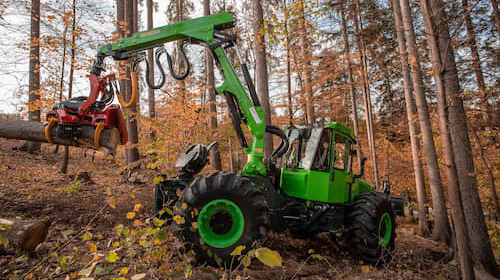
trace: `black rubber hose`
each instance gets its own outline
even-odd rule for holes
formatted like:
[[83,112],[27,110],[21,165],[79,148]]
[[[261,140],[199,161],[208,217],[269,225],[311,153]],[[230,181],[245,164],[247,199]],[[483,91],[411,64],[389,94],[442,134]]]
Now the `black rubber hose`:
[[280,157],[285,154],[288,150],[289,146],[289,142],[287,137],[283,131],[279,128],[275,126],[271,125],[267,125],[266,128],[266,132],[276,135],[282,139],[282,140],[278,148],[273,152],[271,156],[276,159]]
[[172,76],[174,78],[178,80],[182,80],[186,78],[189,75],[190,71],[190,66],[189,61],[184,49],[184,44],[181,44],[179,47],[180,52],[184,61],[185,61],[186,65],[186,70],[184,74],[178,75],[175,73],[173,69],[171,56],[167,53],[169,52],[166,53],[167,57],[167,60],[169,68],[170,73]]
[[155,62],[160,72],[160,76],[161,78],[159,84],[155,85],[154,84],[154,80],[150,82],[150,77],[149,72],[150,74],[149,66],[149,62],[145,59],[146,65],[146,82],[149,88],[155,89],[159,89],[165,84],[166,76],[165,78],[165,73],[160,61],[161,54],[166,53],[168,54],[164,48],[160,46],[155,52]]

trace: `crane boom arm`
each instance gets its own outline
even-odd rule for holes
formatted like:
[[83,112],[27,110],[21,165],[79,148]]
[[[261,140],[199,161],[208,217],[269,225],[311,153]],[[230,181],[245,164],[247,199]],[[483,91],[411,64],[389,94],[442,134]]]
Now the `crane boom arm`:
[[[145,31],[135,33],[128,37],[119,40],[112,44],[105,45],[101,47],[91,71],[92,75],[100,75],[104,58],[110,56],[117,60],[122,60],[134,57],[138,52],[156,47],[165,43],[178,40],[185,40],[189,42],[206,45],[211,51],[223,76],[223,84],[216,88],[216,94],[224,95],[227,99],[233,124],[245,152],[248,156],[248,160],[242,171],[243,175],[266,175],[266,169],[263,163],[264,136],[266,131],[266,126],[263,109],[260,105],[254,91],[250,90],[251,100],[224,51],[223,45],[231,45],[235,43],[236,36],[226,34],[221,31],[234,25],[232,13],[221,13],[175,23]],[[250,146],[246,145],[246,141],[240,125],[242,120],[246,123],[253,137]]]

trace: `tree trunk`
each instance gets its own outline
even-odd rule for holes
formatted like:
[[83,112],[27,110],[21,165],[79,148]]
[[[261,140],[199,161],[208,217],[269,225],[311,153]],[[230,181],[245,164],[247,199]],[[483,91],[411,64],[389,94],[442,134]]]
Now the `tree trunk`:
[[[15,250],[20,249],[26,251],[34,251],[38,244],[42,243],[46,238],[50,224],[50,220],[48,218],[41,220],[26,220],[8,219],[0,217],[0,240],[5,238],[8,242],[7,248],[12,248]],[[2,249],[1,244],[0,249]]]
[[493,10],[493,15],[492,15],[494,19],[497,33],[497,39],[500,38],[500,15],[497,0],[491,0],[491,2]]
[[[132,106],[129,108],[124,109],[125,113],[126,121],[126,125],[128,133],[128,141],[126,149],[126,163],[129,164],[133,163],[139,160],[139,154],[137,146],[138,142],[137,114],[137,110],[136,106]],[[134,29],[135,20],[133,0],[128,0],[124,1],[118,1],[118,6],[122,5],[124,12],[126,25],[125,35],[129,36],[133,33]],[[131,84],[129,76],[130,74],[130,69],[126,66],[125,74],[128,80],[124,80],[125,90],[125,95],[128,100],[131,96]],[[125,6],[123,8],[123,2],[125,2]],[[117,7],[118,11],[121,9]]]
[[[215,88],[214,65],[212,56],[209,50],[205,50],[206,76],[207,85],[206,87],[208,91],[209,109],[210,117],[209,115],[210,128],[212,131],[212,133],[215,133],[218,125],[217,120],[216,95]],[[211,150],[210,156],[210,160],[212,167],[216,170],[222,170],[222,166],[221,157],[219,150],[218,145]],[[203,0],[204,15],[210,15],[210,0]]]
[[434,237],[449,244],[451,235],[444,195],[437,157],[429,111],[425,95],[423,81],[422,72],[419,60],[415,36],[412,16],[408,0],[400,0],[403,23],[407,45],[411,70],[413,86],[415,93],[418,114],[422,136],[424,151],[427,165],[427,169],[432,197],[432,202],[434,209],[435,220]]
[[298,9],[299,29],[299,36],[301,51],[302,60],[301,61],[302,65],[302,69],[304,89],[304,95],[303,99],[305,99],[305,106],[306,120],[307,124],[313,124],[315,121],[314,100],[311,77],[311,59],[309,45],[309,41],[307,37],[307,27],[304,10],[304,1],[300,0]]
[[[254,36],[255,40],[254,44],[254,49],[256,64],[256,70],[255,74],[256,78],[256,90],[262,106],[264,110],[265,120],[267,125],[272,125],[271,112],[269,98],[268,81],[267,62],[266,55],[265,36],[263,32],[264,27],[263,24],[263,12],[261,2],[261,0],[253,0],[254,8]],[[266,132],[265,139],[264,154],[265,158],[269,157],[273,151],[273,142],[272,135]]]
[[291,67],[290,42],[289,25],[288,27],[289,21],[289,14],[287,6],[287,0],[283,0],[284,9],[285,13],[284,18],[284,29],[286,44],[286,50],[287,84],[287,99],[289,123],[291,126],[293,123],[293,107],[292,98],[291,75]]
[[418,134],[418,117],[415,102],[412,91],[412,87],[409,67],[408,64],[408,56],[405,44],[405,37],[403,29],[403,22],[401,14],[401,9],[399,0],[392,0],[395,26],[397,30],[397,37],[399,50],[401,58],[401,66],[403,77],[403,83],[405,96],[406,106],[412,153],[414,171],[415,175],[416,186],[419,214],[418,220],[419,228],[419,234],[426,236],[430,233],[430,227],[427,216],[425,181],[422,164],[420,157],[420,148]]
[[[461,91],[458,79],[458,75],[447,20],[444,3],[440,0],[434,0],[429,2],[430,6],[429,15],[433,15],[434,24],[429,28],[437,28],[434,31],[437,39],[437,46],[442,64],[438,70],[444,80],[444,89],[446,94],[449,117],[449,122],[450,136],[453,144],[454,158],[457,171],[463,207],[468,231],[470,239],[470,247],[474,261],[482,266],[488,273],[499,276],[499,272],[496,263],[492,250],[482,209],[477,186],[477,181],[472,152],[468,131],[467,120],[462,99],[460,95]],[[435,11],[434,14],[430,11]]]
[[[349,90],[351,101],[351,107],[353,119],[354,131],[355,137],[359,140],[359,128],[357,107],[356,94],[354,86],[352,68],[351,58],[350,53],[350,48],[348,35],[347,24],[345,16],[344,4],[340,4],[340,9],[342,24],[342,32],[344,44],[344,50],[345,60],[347,71],[347,77],[349,86]],[[358,155],[358,167],[361,171],[361,160],[363,157],[361,146],[359,144]]]
[[421,0],[421,5],[427,37],[430,48],[433,73],[436,85],[439,125],[441,133],[440,137],[443,156],[447,176],[449,200],[455,233],[462,278],[467,280],[475,278],[472,260],[469,253],[468,238],[471,235],[467,233],[466,218],[462,204],[461,197],[464,193],[461,194],[456,166],[454,156],[455,156],[450,131],[450,122],[448,118],[448,107],[447,100],[442,73],[441,74],[442,64],[437,39],[438,34],[434,32],[434,24],[431,17],[431,12],[428,6],[427,0]]
[[[0,120],[0,138],[25,140],[39,142],[44,142],[49,143],[45,137],[45,125],[39,122],[4,120]],[[54,144],[66,145],[71,146],[93,147],[94,136],[96,128],[91,126],[82,126],[81,137],[74,141],[73,140],[61,139],[57,137],[56,127],[53,127],[50,132],[51,138]],[[104,129],[100,135],[99,141],[103,151],[107,153],[115,154],[117,145],[120,143],[120,134],[117,128],[111,129]]]
[[491,128],[490,107],[488,103],[488,98],[485,83],[481,66],[481,62],[480,58],[475,37],[475,32],[473,27],[472,20],[470,15],[471,11],[471,8],[468,3],[468,0],[462,0],[462,5],[467,33],[467,43],[470,49],[471,53],[473,67],[479,92],[480,101],[482,112],[483,119],[487,126]]
[[[72,36],[71,43],[71,61],[69,77],[68,94],[68,99],[72,98],[74,72],[75,60],[75,55],[76,21],[76,0],[73,0],[72,7],[72,27],[71,32]],[[64,174],[68,173],[67,172],[68,163],[69,159],[69,146],[65,146],[64,149],[63,163],[61,167],[61,172]]]
[[357,0],[354,3],[355,7],[354,12],[354,23],[356,34],[356,40],[359,56],[360,58],[361,76],[363,95],[363,99],[365,107],[366,114],[366,118],[367,138],[370,152],[372,159],[372,163],[375,182],[375,186],[377,189],[379,185],[378,178],[378,168],[373,125],[373,120],[371,108],[370,87],[367,71],[366,55],[365,51],[364,40],[362,36],[362,25],[358,16],[360,17],[359,8],[358,6],[359,4]]
[[[31,13],[30,51],[29,62],[29,100],[28,104],[29,116],[29,121],[37,122],[41,122],[40,113],[40,94],[41,96],[40,87],[40,0],[32,0]],[[26,150],[30,152],[40,150],[41,144],[36,142],[26,142],[21,149]]]
[[[149,118],[154,119],[155,117],[155,90],[148,87],[148,112]],[[153,49],[149,49],[147,52],[149,64],[149,76],[145,77],[150,81],[154,81],[154,62]],[[154,9],[152,0],[147,0],[147,29],[149,30],[153,28],[153,9]],[[151,139],[155,139],[155,135],[153,129],[150,135]]]

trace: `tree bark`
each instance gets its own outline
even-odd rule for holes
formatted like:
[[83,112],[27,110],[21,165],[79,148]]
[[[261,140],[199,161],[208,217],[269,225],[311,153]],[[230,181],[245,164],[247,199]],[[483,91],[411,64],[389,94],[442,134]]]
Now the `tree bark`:
[[487,125],[487,126],[491,128],[490,107],[488,103],[488,98],[485,83],[481,66],[481,62],[480,58],[475,37],[475,33],[472,21],[470,14],[471,12],[471,8],[468,3],[468,0],[462,0],[462,5],[467,33],[467,43],[471,51],[472,63],[480,98],[480,102],[482,109],[482,113],[483,119]]
[[418,54],[415,36],[412,16],[408,0],[400,0],[401,9],[409,58],[409,62],[411,69],[412,78],[421,130],[429,180],[432,197],[432,202],[434,209],[435,220],[434,237],[449,244],[451,235],[444,195],[437,157],[429,111],[426,100],[423,82],[423,77]]
[[289,123],[291,126],[293,123],[293,107],[292,98],[291,75],[291,67],[290,42],[289,25],[289,12],[287,6],[287,0],[283,0],[283,4],[285,13],[284,18],[284,29],[286,45],[286,60],[287,82],[287,100]]
[[425,236],[430,233],[430,227],[427,216],[425,181],[422,164],[420,157],[420,147],[418,135],[418,117],[412,87],[409,67],[408,64],[408,55],[405,44],[405,37],[403,27],[403,22],[399,0],[392,0],[395,27],[396,27],[399,51],[401,58],[401,66],[403,77],[403,83],[404,89],[409,130],[415,176],[419,218],[418,216],[419,233]]
[[[39,142],[44,142],[49,143],[45,137],[45,125],[39,122],[19,121],[12,121],[0,120],[0,138],[25,140]],[[54,126],[50,132],[51,138],[54,144],[66,145],[71,146],[93,147],[95,130],[97,128],[90,126],[82,126],[81,137],[73,142],[73,140],[61,139],[57,137],[56,127]],[[120,141],[120,134],[117,128],[105,129],[100,134],[99,142],[104,152],[114,154],[116,153],[116,148]]]
[[[20,249],[26,251],[34,251],[38,244],[42,243],[46,238],[50,224],[50,220],[48,218],[39,220],[26,220],[8,219],[0,217],[0,239],[5,238],[8,240],[8,244],[7,248]],[[2,249],[1,244],[0,249]]]
[[314,124],[315,120],[314,100],[311,77],[311,59],[309,45],[309,41],[307,37],[307,27],[304,10],[304,6],[305,4],[303,0],[299,0],[298,15],[299,36],[301,52],[302,60],[301,59],[302,65],[303,83],[305,104],[306,122],[308,124]]
[[[128,141],[126,149],[126,163],[129,164],[133,163],[139,160],[139,152],[137,147],[138,141],[137,113],[137,106],[132,106],[129,108],[124,109],[126,118],[126,125],[128,133]],[[120,1],[118,0],[117,9],[120,10],[118,6],[122,5],[124,13],[125,24],[126,28],[125,33],[126,36],[130,36],[134,31],[135,19],[134,8],[134,1],[132,0]],[[131,96],[131,84],[129,76],[130,74],[130,69],[126,66],[125,74],[128,80],[124,80],[125,89],[125,95],[128,100]],[[123,8],[123,2],[125,2],[125,6]],[[120,16],[119,12],[117,16]]]
[[[265,35],[263,31],[264,28],[263,23],[263,12],[261,2],[261,0],[253,0],[254,7],[254,35],[255,41],[253,45],[256,63],[256,70],[255,74],[256,78],[256,90],[262,106],[264,110],[265,119],[267,126],[272,124],[271,112],[269,98],[268,79],[267,64],[265,40]],[[273,151],[273,142],[272,135],[267,132],[265,136],[264,153],[265,158],[269,157]]]
[[492,15],[494,19],[497,33],[497,39],[500,38],[500,15],[499,11],[498,4],[497,0],[491,0],[491,2],[493,10],[493,15]]
[[467,280],[475,278],[472,260],[469,252],[468,239],[470,235],[467,231],[466,218],[464,208],[462,207],[461,190],[454,158],[455,154],[450,132],[450,121],[448,118],[448,106],[443,77],[441,71],[442,67],[442,63],[439,51],[437,35],[434,30],[435,24],[431,17],[431,11],[426,0],[420,0],[428,41],[430,48],[433,73],[436,86],[439,124],[441,135],[441,144],[448,184],[449,201],[453,220],[461,272],[462,278]]
[[[500,275],[496,263],[491,246],[478,192],[476,173],[474,165],[471,145],[468,133],[467,119],[462,99],[453,49],[448,26],[444,3],[440,0],[429,1],[430,7],[429,16],[435,23],[428,28],[435,28],[432,31],[437,39],[437,46],[441,61],[441,67],[437,69],[443,78],[444,88],[446,94],[449,117],[449,124],[450,136],[452,141],[454,154],[454,159],[457,170],[463,208],[470,240],[470,247],[472,254],[473,260],[484,268],[487,272],[496,276]],[[431,32],[427,29],[427,33]]]
[[[41,122],[40,113],[40,97],[41,93],[40,90],[40,0],[32,0],[31,13],[30,49],[29,64],[29,96],[28,107],[29,121],[37,122]],[[28,141],[23,145],[26,147],[20,149],[25,149],[30,152],[35,151],[40,149],[41,145],[40,143]]]
[[[207,85],[206,87],[208,91],[209,109],[210,116],[209,117],[210,128],[213,134],[217,129],[218,125],[217,120],[216,95],[215,88],[214,65],[212,56],[209,50],[205,50],[206,75],[206,79]],[[219,150],[218,145],[211,150],[210,156],[210,160],[212,167],[216,170],[222,170],[222,166],[221,157]],[[204,15],[210,15],[210,0],[203,0]]]
[[[342,24],[342,32],[344,44],[344,50],[345,60],[347,71],[347,77],[349,86],[349,90],[351,102],[351,108],[353,119],[354,133],[359,142],[359,127],[357,107],[356,94],[354,86],[351,60],[350,51],[349,39],[348,35],[347,24],[345,14],[344,4],[340,4],[340,9]],[[358,168],[361,169],[361,160],[363,157],[361,146],[359,146],[358,153]]]

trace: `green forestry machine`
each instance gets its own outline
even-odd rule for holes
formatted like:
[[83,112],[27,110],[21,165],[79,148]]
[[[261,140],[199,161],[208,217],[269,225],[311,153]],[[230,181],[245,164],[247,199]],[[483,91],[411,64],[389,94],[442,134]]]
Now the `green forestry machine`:
[[[159,60],[160,55],[166,52],[170,73],[177,79],[183,79],[189,74],[189,63],[184,50],[184,44],[197,44],[205,46],[209,49],[223,77],[223,83],[216,88],[216,94],[224,96],[227,102],[232,122],[240,143],[249,158],[240,173],[218,172],[201,176],[196,176],[207,164],[209,151],[214,145],[193,144],[176,162],[177,175],[171,179],[163,175],[163,181],[155,186],[155,209],[158,216],[172,218],[171,226],[174,233],[183,240],[186,247],[194,252],[198,261],[221,266],[231,261],[231,254],[239,245],[249,250],[256,240],[264,238],[268,229],[276,231],[286,230],[297,236],[310,236],[322,232],[329,233],[333,242],[339,244],[355,256],[371,263],[376,263],[389,258],[394,245],[396,223],[394,215],[403,213],[403,197],[391,197],[389,187],[378,193],[371,184],[363,180],[364,161],[359,175],[353,173],[352,164],[357,154],[353,147],[356,141],[350,128],[337,122],[315,127],[291,127],[284,131],[265,122],[264,113],[247,68],[236,47],[237,36],[224,31],[234,25],[232,13],[221,13],[176,23],[133,34],[101,48],[91,71],[91,75],[100,76],[104,59],[109,56],[117,60],[130,59],[136,64],[145,58],[144,50],[156,48],[156,62],[161,71],[162,83],[155,85],[147,79],[150,87],[159,88],[164,83],[165,75]],[[181,56],[187,65],[185,73],[174,73],[171,59],[162,44],[178,40]],[[248,92],[244,87],[225,53],[227,48],[236,48]],[[264,159],[264,141],[266,132],[281,138],[281,143],[269,158]],[[251,143],[247,140],[241,126],[242,122],[248,127],[252,136]]]

